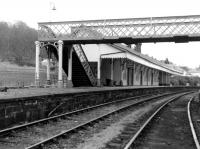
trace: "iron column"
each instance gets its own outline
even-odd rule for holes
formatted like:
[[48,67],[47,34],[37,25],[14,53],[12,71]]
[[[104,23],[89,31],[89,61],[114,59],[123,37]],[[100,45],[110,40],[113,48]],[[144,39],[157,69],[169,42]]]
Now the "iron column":
[[63,87],[63,82],[62,71],[63,57],[63,41],[59,40],[58,43],[58,54],[59,58],[57,59],[59,59],[58,66],[59,64],[58,69],[58,87],[61,88]]
[[35,41],[36,49],[36,58],[35,63],[36,61],[35,68],[35,83],[36,87],[39,87],[40,82],[39,81],[39,61],[40,47],[40,42],[39,41]]

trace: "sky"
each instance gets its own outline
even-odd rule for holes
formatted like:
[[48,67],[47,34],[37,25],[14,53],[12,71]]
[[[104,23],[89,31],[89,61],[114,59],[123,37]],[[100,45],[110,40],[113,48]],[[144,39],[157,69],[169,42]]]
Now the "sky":
[[[0,11],[0,21],[15,22],[19,20],[24,22],[29,26],[37,29],[37,22],[62,21],[82,20],[103,19],[109,19],[128,18],[149,17],[168,16],[191,15],[200,15],[200,1],[198,0],[135,0],[1,0]],[[177,43],[179,44],[171,43],[142,44],[142,53],[147,54],[154,57],[158,59],[165,59],[167,58],[174,63],[178,65],[187,66],[193,68],[200,66],[200,42],[192,42],[188,43]],[[53,4],[55,4],[56,9],[55,11],[51,10]]]

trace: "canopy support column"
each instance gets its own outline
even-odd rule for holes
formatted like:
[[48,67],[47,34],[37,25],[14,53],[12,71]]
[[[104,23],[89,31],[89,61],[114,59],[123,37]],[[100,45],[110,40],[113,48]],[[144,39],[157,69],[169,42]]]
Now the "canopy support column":
[[40,78],[39,71],[40,71],[39,68],[39,62],[40,48],[40,42],[39,41],[35,41],[36,49],[36,57],[35,64],[36,62],[35,67],[35,83],[36,87],[39,87],[40,83],[40,79],[39,76]]
[[67,81],[67,87],[73,87],[72,78],[72,54],[73,50],[71,47],[68,52],[69,52],[68,55],[68,79],[67,77],[68,81],[67,79],[68,83]]
[[46,84],[49,85],[51,84],[50,79],[50,52],[47,46],[47,63],[46,67],[47,71],[47,77]]
[[59,63],[58,70],[58,87],[61,88],[63,87],[63,82],[62,69],[63,65],[62,67],[63,61],[63,41],[59,40],[58,43],[58,61],[59,59],[58,65]]

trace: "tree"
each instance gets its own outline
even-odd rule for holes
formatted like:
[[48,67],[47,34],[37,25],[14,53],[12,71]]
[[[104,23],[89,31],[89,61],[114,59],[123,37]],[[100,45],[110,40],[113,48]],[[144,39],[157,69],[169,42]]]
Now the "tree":
[[200,65],[195,69],[199,71],[200,69]]
[[181,68],[187,72],[191,69],[186,66],[181,66]]
[[174,86],[186,86],[186,85],[188,82],[190,86],[198,86],[196,85],[200,84],[200,78],[199,77],[195,77],[181,76],[173,76],[172,78],[171,76],[170,83],[171,84]]
[[8,61],[21,65],[34,65],[35,55],[35,47],[34,43],[37,39],[37,32],[36,30],[29,27],[23,22],[20,21],[12,25],[8,23],[4,22],[0,22],[0,59],[4,61]]
[[167,57],[164,62],[166,64],[170,64],[169,60],[168,59]]

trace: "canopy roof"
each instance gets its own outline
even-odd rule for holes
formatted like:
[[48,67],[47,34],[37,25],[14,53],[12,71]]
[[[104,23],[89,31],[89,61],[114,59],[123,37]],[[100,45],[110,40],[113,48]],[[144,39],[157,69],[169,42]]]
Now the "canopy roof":
[[138,63],[139,63],[145,66],[156,69],[162,71],[172,74],[177,75],[183,75],[183,73],[182,71],[175,68],[159,61],[148,56],[142,54],[138,52],[133,49],[126,46],[124,46],[121,44],[107,44],[111,47],[119,50],[119,52],[106,54],[102,54],[101,58],[126,58]]

